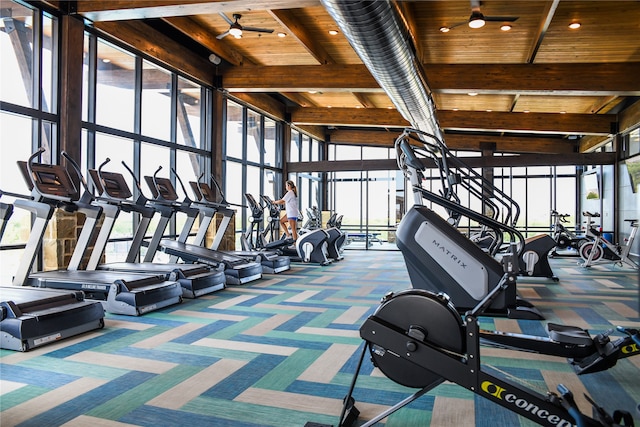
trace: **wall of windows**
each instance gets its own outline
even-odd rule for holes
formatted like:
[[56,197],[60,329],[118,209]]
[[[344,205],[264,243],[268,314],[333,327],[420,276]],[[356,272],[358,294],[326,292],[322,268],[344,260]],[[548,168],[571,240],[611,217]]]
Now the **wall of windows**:
[[[348,249],[395,249],[395,245],[381,245],[380,241],[395,243],[395,228],[405,211],[405,196],[404,181],[401,171],[369,171],[335,172],[330,173],[328,177],[328,209],[342,216],[342,229],[354,236],[363,236],[353,239]],[[391,159],[395,157],[395,151],[390,148],[331,144],[329,148],[329,160]]]
[[[17,161],[26,159],[41,146],[46,150],[41,157],[42,162],[51,163],[58,146],[57,134],[58,120],[58,21],[56,17],[35,8],[11,1],[2,1],[3,17],[0,21],[0,113],[0,187],[3,203],[11,203],[16,198],[6,193],[29,194],[27,185],[18,173]],[[30,226],[30,215],[26,211],[15,209],[2,238],[2,249],[0,253],[0,280],[5,284],[11,283],[28,237]]]
[[[82,78],[82,108],[78,121],[82,126],[80,138],[82,158],[77,160],[86,175],[87,168],[96,168],[110,158],[104,169],[123,173],[130,187],[138,194],[134,180],[121,163],[125,162],[135,173],[136,179],[153,174],[162,165],[160,175],[173,179],[172,168],[187,184],[204,173],[208,177],[211,159],[211,116],[212,94],[211,89],[195,83],[172,70],[159,66],[152,60],[128,51],[115,43],[87,32],[84,38],[84,53]],[[6,193],[28,194],[28,188],[17,173],[16,160],[26,160],[38,147],[44,147],[43,163],[58,162],[60,147],[58,142],[59,120],[59,60],[65,53],[60,51],[58,18],[18,2],[3,1],[3,18],[0,22],[0,59],[2,63],[0,83],[0,188],[3,202],[10,203],[15,199]],[[8,224],[2,240],[0,280],[9,283],[29,235],[30,215],[17,209]],[[107,250],[107,261],[123,260],[136,225],[135,216],[122,212],[119,218]],[[143,193],[150,197],[151,193],[143,182]],[[183,218],[169,232],[175,232]],[[184,195],[178,185],[179,196]],[[43,268],[40,260],[37,268]]]
[[[281,190],[284,186],[282,177],[283,139],[283,127],[282,123],[260,114],[232,100],[227,100],[225,113],[224,152],[224,179],[223,186],[226,200],[232,204],[237,211],[235,216],[236,248],[241,249],[240,237],[249,227],[250,214],[244,194],[249,193],[260,203],[260,195],[266,195],[275,200],[281,197]],[[263,226],[266,226],[266,218]]]
[[[322,173],[316,172],[302,173],[290,174],[288,178],[296,183],[298,190],[299,207],[300,211],[305,218],[309,218],[309,212],[312,208],[323,209],[322,184]],[[294,162],[306,162],[317,161],[321,159],[322,146],[320,142],[313,138],[295,129],[291,129],[291,141],[289,157],[289,161]],[[276,193],[279,200],[284,194],[285,190],[283,182],[281,189],[277,189]]]
[[[203,119],[211,117],[211,89],[195,83],[172,71],[160,66],[113,43],[86,32],[84,45],[85,49],[83,77],[83,152],[86,156],[82,163],[88,168],[96,168],[107,159],[112,159],[103,170],[123,173],[137,198],[139,184],[144,196],[152,199],[152,191],[145,177],[157,176],[171,179],[180,198],[189,197],[193,199],[189,181],[209,180],[211,159],[210,120]],[[126,244],[121,241],[130,239],[137,224],[135,215],[122,212],[117,221],[112,236],[115,240],[107,246],[107,261],[122,261],[126,256]],[[179,233],[186,216],[179,213],[164,233],[173,236]],[[160,218],[156,215],[146,235],[154,233]],[[134,172],[136,182],[123,163]],[[167,258],[159,253],[158,259]]]

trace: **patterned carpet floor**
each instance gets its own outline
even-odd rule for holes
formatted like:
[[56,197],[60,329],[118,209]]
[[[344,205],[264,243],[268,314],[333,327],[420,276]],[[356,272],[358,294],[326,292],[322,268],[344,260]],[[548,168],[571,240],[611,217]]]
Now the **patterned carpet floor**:
[[[363,344],[357,330],[386,293],[411,287],[402,256],[398,251],[352,251],[347,251],[344,260],[325,267],[295,263],[290,271],[238,286],[137,317],[107,314],[105,328],[27,352],[0,351],[0,426],[22,426],[220,426],[249,427],[254,426],[301,427],[310,422],[337,426],[343,398],[347,393]],[[549,261],[560,282],[539,278],[524,278],[517,283],[520,295],[533,303],[549,321],[588,328],[592,335],[617,326],[640,328],[637,272],[627,268],[600,266],[588,269],[578,268],[576,258],[554,258]],[[626,358],[606,372],[577,376],[565,359],[510,350],[482,347],[482,363],[543,393],[564,382],[574,393],[582,410],[588,410],[582,393],[589,393],[602,407],[625,409],[634,413],[638,425],[640,417],[635,411],[640,399],[640,357]],[[531,426],[529,421],[457,385],[446,382],[378,424],[388,426]],[[360,424],[415,391],[392,382],[366,360],[354,394],[361,415]],[[482,318],[480,327],[545,336],[544,321]]]

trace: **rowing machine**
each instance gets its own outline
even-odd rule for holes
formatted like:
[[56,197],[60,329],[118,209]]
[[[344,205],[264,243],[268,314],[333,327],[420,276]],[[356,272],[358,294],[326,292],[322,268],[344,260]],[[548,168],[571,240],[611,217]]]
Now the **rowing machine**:
[[[345,398],[340,420],[340,427],[350,426],[357,418],[358,411],[352,396],[365,354],[369,352],[373,363],[390,379],[402,385],[420,390],[380,414],[362,426],[371,426],[412,402],[446,380],[455,383],[535,422],[544,426],[601,425],[633,425],[633,420],[623,417],[614,422],[608,422],[606,417],[591,418],[581,414],[568,402],[569,396],[563,389],[559,395],[552,392],[543,395],[514,382],[481,365],[480,351],[481,339],[486,333],[480,330],[478,318],[491,303],[491,299],[516,275],[511,267],[503,277],[500,284],[471,311],[462,318],[445,293],[436,294],[422,289],[411,289],[386,295],[373,315],[368,318],[360,328],[360,336],[366,341],[348,393]],[[509,259],[505,265],[513,265]]]

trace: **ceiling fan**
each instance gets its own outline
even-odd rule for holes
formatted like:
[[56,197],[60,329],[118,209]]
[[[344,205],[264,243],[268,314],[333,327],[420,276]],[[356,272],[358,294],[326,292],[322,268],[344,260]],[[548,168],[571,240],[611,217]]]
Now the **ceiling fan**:
[[271,29],[261,28],[244,26],[240,25],[238,21],[242,16],[239,14],[233,14],[234,21],[229,18],[224,13],[220,12],[220,15],[228,22],[230,26],[228,30],[215,38],[221,39],[227,36],[227,35],[231,35],[236,38],[241,38],[243,31],[257,32],[264,33],[271,33],[275,30]]
[[480,0],[471,0],[471,14],[468,21],[460,22],[450,26],[444,26],[440,28],[440,32],[447,32],[456,27],[463,25],[467,23],[469,27],[475,29],[483,27],[488,22],[501,22],[505,23],[514,22],[520,17],[510,16],[486,16],[481,12],[480,5]]

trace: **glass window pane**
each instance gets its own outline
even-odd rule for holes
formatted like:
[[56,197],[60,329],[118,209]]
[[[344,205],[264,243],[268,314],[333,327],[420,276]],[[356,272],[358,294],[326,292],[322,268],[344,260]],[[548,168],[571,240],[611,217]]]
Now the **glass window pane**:
[[33,152],[31,147],[33,119],[3,112],[0,115],[0,139],[2,142],[2,154],[0,157],[0,188],[4,191],[28,195],[29,191],[25,182],[19,172],[17,161],[26,161]]
[[56,93],[57,82],[56,77],[58,76],[57,69],[58,64],[57,57],[57,48],[58,44],[57,29],[57,20],[45,14],[43,16],[42,70],[42,110],[53,113],[57,112],[57,100]]
[[311,161],[316,161],[320,160],[320,148],[321,144],[317,141],[314,139],[312,139],[311,144]]
[[[199,155],[184,151],[178,150],[176,153],[176,172],[182,181],[190,198],[194,198],[195,196],[191,191],[189,182],[193,181],[197,182],[202,172],[200,165]],[[203,176],[203,182],[210,182],[210,177],[208,176]],[[178,187],[181,184],[177,183]]]
[[277,139],[277,131],[276,122],[268,118],[264,118],[264,127],[265,131],[264,140],[264,165],[267,166],[278,167],[281,165],[277,161],[277,147],[276,143]]
[[254,111],[248,110],[247,119],[247,160],[259,164],[261,161],[261,144],[262,140],[261,133],[261,124],[260,115]]
[[141,125],[141,134],[167,141],[171,141],[171,87],[172,81],[170,73],[156,66],[148,61],[143,61],[142,80]]
[[96,104],[96,123],[118,129],[129,131],[133,131],[135,101],[134,97],[135,79],[135,56],[99,39],[98,46]]
[[178,77],[178,98],[177,121],[178,121],[176,142],[181,145],[198,148],[206,148],[204,142],[201,137],[201,112],[202,108],[201,95],[202,90],[200,86],[181,77]]
[[84,44],[83,51],[84,49],[83,60],[83,71],[82,94],[82,121],[89,121],[89,85],[91,77],[89,71],[90,59],[91,61],[90,52],[90,42],[92,37],[89,33],[85,33],[84,38]]
[[298,131],[291,129],[291,140],[289,158],[289,162],[296,162],[300,161],[300,134]]
[[306,135],[302,135],[301,155],[301,159],[300,161],[304,162],[308,162],[310,159],[310,137]]
[[[27,107],[34,107],[33,92],[33,54],[32,50],[33,44],[33,10],[17,3],[11,2],[6,3],[2,1],[2,8],[8,8],[11,17],[3,18],[2,23],[3,29],[0,33],[0,79],[0,100]],[[28,50],[24,51],[16,46],[29,46]]]
[[243,107],[228,100],[227,105],[226,142],[226,156],[235,158],[242,159],[243,139],[242,140],[243,128],[242,123],[243,111]]

